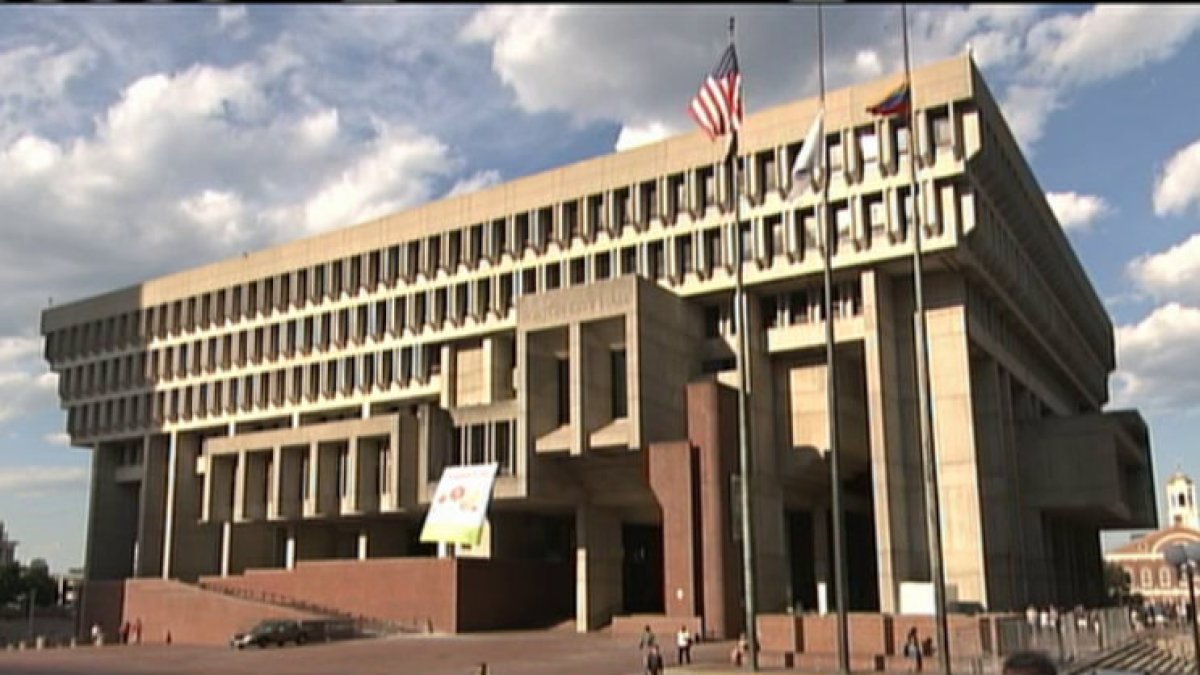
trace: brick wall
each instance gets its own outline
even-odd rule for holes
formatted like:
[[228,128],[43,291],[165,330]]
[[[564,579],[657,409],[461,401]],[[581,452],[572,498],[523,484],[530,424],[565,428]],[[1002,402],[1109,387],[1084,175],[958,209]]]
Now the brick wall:
[[[316,619],[316,615],[290,609],[232,597],[179,582],[159,579],[131,579],[124,582],[124,619],[132,623],[140,617],[143,625],[142,643],[163,643],[168,630],[174,644],[226,644],[234,633],[246,631],[265,618]],[[117,628],[110,632],[106,629],[106,640],[116,642]]]

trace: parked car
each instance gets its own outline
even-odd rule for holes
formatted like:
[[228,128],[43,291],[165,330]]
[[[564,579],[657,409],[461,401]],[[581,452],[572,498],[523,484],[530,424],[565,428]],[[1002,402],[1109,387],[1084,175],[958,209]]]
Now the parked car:
[[300,645],[304,644],[308,639],[307,631],[295,620],[279,619],[263,620],[246,633],[240,633],[235,635],[230,642],[231,647],[242,649],[248,646],[256,646],[262,648],[272,644],[282,646],[290,642]]

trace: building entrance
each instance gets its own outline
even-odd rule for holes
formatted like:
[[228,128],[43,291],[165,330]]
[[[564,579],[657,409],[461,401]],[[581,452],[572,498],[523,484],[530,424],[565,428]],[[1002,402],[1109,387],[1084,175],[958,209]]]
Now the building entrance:
[[624,612],[629,614],[650,613],[664,613],[662,526],[656,525],[624,524],[622,530],[622,541],[624,553],[622,572]]

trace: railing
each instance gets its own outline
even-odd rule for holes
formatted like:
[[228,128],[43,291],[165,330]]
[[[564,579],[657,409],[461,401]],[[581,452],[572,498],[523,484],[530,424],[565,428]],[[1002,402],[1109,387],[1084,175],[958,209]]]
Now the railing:
[[197,586],[202,589],[219,593],[229,596],[332,617],[353,623],[355,631],[360,634],[388,635],[404,633],[433,633],[432,620],[428,617],[415,617],[406,621],[398,621],[352,613],[277,593],[258,589],[240,588],[198,581]]

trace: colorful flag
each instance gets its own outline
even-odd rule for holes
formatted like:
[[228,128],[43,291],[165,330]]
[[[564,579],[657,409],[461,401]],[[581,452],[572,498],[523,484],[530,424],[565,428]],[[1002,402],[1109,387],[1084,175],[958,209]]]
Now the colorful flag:
[[823,129],[823,109],[818,112],[806,135],[801,148],[791,168],[792,182],[791,197],[795,198],[804,192],[814,180],[820,178],[821,167],[819,163],[824,136]]
[[897,114],[908,114],[911,98],[909,84],[905,82],[890,92],[881,100],[875,104],[866,108],[867,112],[878,115],[889,116]]
[[701,85],[698,92],[691,101],[688,111],[691,116],[712,140],[727,134],[736,133],[740,128],[743,117],[743,106],[741,86],[741,77],[734,47],[731,43],[715,67]]

